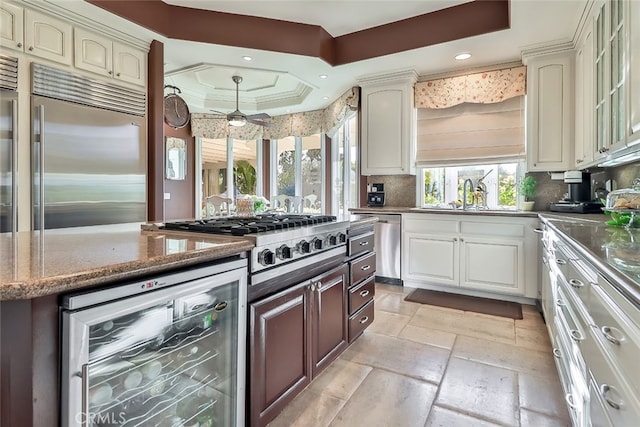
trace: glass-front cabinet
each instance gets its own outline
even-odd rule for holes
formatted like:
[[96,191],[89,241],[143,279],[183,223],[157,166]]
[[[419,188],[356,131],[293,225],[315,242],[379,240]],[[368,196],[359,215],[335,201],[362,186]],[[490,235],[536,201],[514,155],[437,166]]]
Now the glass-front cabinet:
[[628,22],[627,18],[629,2],[621,0],[598,1],[595,19],[595,100],[596,136],[596,160],[605,157],[610,153],[624,147],[626,143],[628,134],[626,100],[627,81],[628,47],[627,37],[628,31]]

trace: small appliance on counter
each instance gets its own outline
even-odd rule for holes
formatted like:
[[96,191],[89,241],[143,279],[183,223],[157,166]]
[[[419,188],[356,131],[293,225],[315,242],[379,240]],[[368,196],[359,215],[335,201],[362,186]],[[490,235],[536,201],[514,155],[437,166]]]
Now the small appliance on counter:
[[554,212],[573,213],[601,213],[603,205],[599,200],[593,200],[591,186],[590,173],[579,171],[568,171],[564,173],[564,181],[568,186],[568,192],[565,198],[555,203],[550,203],[550,211]]
[[385,201],[384,184],[380,183],[374,183],[371,187],[369,193],[368,191],[368,196],[367,201],[368,207],[384,207]]

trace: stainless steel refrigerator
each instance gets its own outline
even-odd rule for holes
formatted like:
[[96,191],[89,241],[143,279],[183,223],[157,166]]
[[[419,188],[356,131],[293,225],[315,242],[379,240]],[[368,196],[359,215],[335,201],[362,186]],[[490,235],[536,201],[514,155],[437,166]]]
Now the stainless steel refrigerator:
[[146,218],[146,121],[145,117],[146,97],[144,93],[37,64],[32,64],[32,162],[33,230],[43,229],[135,222],[143,222]]
[[16,91],[17,85],[18,62],[16,58],[0,55],[0,232],[16,231],[17,221],[17,153],[17,108],[18,96]]

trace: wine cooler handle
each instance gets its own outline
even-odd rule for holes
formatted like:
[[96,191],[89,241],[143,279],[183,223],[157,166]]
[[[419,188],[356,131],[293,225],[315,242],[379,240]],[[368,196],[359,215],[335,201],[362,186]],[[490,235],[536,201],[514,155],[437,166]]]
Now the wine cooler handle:
[[89,364],[83,364],[81,373],[82,387],[82,409],[83,413],[81,414],[82,424],[83,427],[89,427],[89,371]]

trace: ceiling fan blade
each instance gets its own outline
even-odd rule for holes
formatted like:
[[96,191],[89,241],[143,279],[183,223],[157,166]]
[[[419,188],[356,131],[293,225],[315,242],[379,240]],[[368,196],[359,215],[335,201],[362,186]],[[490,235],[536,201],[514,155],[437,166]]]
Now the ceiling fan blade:
[[260,120],[252,119],[251,120],[250,116],[247,116],[246,120],[250,123],[266,127],[270,127],[271,125],[271,123]]
[[247,115],[247,119],[270,119],[271,117],[271,116],[265,113],[259,113],[255,114]]

